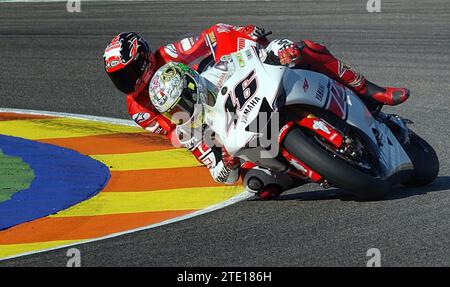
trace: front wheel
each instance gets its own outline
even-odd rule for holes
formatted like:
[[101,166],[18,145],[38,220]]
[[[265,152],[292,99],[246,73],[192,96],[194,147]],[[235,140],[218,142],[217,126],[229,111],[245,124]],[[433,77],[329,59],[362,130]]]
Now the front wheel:
[[409,138],[409,142],[403,145],[406,152],[410,158],[414,166],[414,171],[412,175],[407,182],[404,182],[403,184],[410,187],[415,187],[424,186],[434,181],[438,175],[439,171],[439,160],[435,151],[427,142],[415,133],[411,132]]
[[286,136],[283,143],[288,152],[333,184],[335,186],[350,191],[361,200],[375,200],[382,199],[387,191],[389,191],[390,187],[389,183],[380,179],[376,176],[366,173],[330,152],[317,143],[314,138],[307,135],[299,128],[295,126]]

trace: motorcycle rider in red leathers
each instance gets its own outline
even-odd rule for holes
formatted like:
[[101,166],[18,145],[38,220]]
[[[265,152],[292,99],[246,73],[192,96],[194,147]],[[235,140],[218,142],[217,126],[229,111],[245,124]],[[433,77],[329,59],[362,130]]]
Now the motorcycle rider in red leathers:
[[[286,39],[269,41],[264,29],[250,25],[242,27],[225,24],[217,24],[203,31],[198,37],[189,37],[168,45],[159,48],[153,53],[147,42],[137,34],[133,32],[122,33],[114,37],[105,49],[104,56],[105,70],[117,88],[127,95],[126,99],[128,112],[135,122],[148,131],[165,136],[169,139],[174,139],[172,135],[176,126],[159,113],[151,103],[148,91],[149,84],[156,70],[168,62],[180,62],[200,72],[208,66],[219,60],[221,56],[237,51],[249,45],[266,48],[267,54],[271,61],[281,65],[300,67],[322,73],[350,88],[364,100],[366,104],[373,107],[380,104],[395,105],[402,103],[409,97],[409,91],[404,88],[382,88],[370,82],[350,67],[334,57],[323,45],[307,40],[295,43]],[[193,146],[187,147],[201,163],[207,165],[214,179],[219,182],[228,183],[233,183],[239,178],[239,171],[247,190],[255,193],[264,199],[274,198],[285,190],[302,183],[296,180],[286,173],[278,174],[273,174],[265,169],[261,169],[249,163],[240,164],[239,159],[231,157],[223,148],[221,152],[212,149],[200,142]]]

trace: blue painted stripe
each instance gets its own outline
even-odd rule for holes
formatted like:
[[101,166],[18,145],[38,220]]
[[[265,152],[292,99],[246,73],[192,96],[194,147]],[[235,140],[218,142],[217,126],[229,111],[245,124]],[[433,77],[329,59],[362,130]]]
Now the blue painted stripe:
[[103,189],[110,177],[109,169],[103,164],[89,157],[65,148],[9,136],[0,135],[0,147],[6,155],[21,157],[34,170],[35,178],[29,189],[23,190],[14,194],[10,200],[0,203],[0,230],[8,228],[21,223],[26,222],[52,214],[92,197]]

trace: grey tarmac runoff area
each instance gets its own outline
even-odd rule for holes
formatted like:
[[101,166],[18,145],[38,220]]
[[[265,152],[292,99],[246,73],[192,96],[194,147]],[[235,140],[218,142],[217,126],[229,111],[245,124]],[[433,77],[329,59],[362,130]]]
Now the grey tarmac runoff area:
[[[384,110],[408,117],[415,122],[413,128],[436,148],[441,161],[441,172],[436,182],[425,188],[410,189],[400,188],[391,193],[385,200],[376,202],[358,202],[337,190],[322,191],[319,186],[309,185],[286,192],[278,200],[265,202],[250,199],[218,211],[173,224],[97,242],[79,245],[84,266],[365,266],[368,259],[366,253],[369,248],[379,248],[383,266],[450,266],[450,83],[450,3],[446,0],[424,1],[381,0],[381,13],[367,13],[365,1],[211,1],[81,2],[81,13],[67,13],[65,3],[0,3],[0,53],[2,61],[0,72],[0,106],[5,107],[64,112],[123,118],[127,118],[125,99],[112,85],[102,69],[102,53],[108,41],[118,32],[131,30],[141,33],[156,47],[190,34],[196,34],[213,24],[221,22],[239,25],[254,24],[273,31],[273,37],[287,37],[295,40],[310,39],[323,43],[336,55],[374,81],[383,85],[406,86],[413,92],[410,100],[401,106]],[[62,249],[0,262],[0,266],[66,266],[66,250]]]

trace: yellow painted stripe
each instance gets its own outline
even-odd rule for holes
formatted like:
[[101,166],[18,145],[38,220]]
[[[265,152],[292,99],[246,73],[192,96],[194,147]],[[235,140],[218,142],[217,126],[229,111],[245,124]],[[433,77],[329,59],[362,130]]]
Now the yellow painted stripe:
[[61,138],[77,137],[121,133],[137,133],[142,132],[142,129],[135,127],[124,126],[79,119],[59,118],[52,119],[19,120],[7,121],[0,121],[0,134],[19,137],[34,140],[40,139]]
[[72,244],[77,242],[81,242],[83,240],[64,240],[62,241],[57,241],[41,242],[21,244],[0,245],[0,259],[25,253],[38,251],[61,246]]
[[190,152],[184,149],[170,149],[172,150],[155,151],[134,153],[120,154],[96,155],[91,155],[91,157],[102,162],[109,167],[111,171],[137,170],[150,169],[157,169],[178,168],[200,166],[201,165]]
[[68,209],[49,217],[93,216],[98,215],[127,213],[150,212],[176,210],[187,210],[202,209],[229,199],[234,196],[242,192],[242,186],[218,186],[220,187],[188,188],[144,192],[107,192],[101,193],[90,199]]

